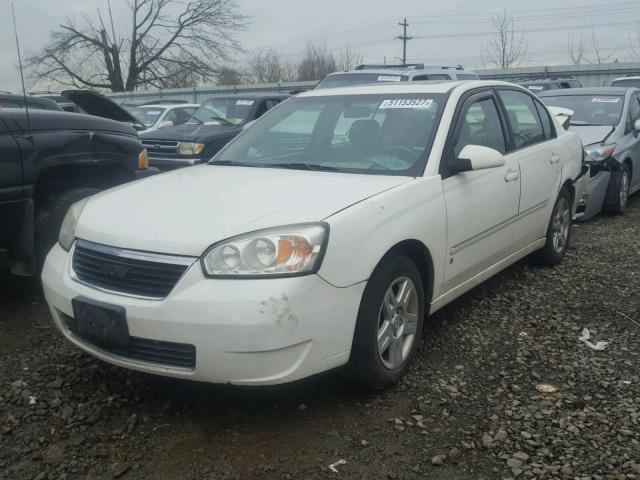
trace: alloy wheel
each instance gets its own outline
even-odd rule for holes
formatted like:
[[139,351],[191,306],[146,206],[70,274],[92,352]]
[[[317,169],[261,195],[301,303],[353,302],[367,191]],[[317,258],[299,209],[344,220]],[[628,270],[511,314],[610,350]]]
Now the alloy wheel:
[[552,238],[554,250],[559,254],[563,252],[568,242],[571,223],[571,212],[568,200],[563,197],[559,199],[556,209],[553,222]]
[[417,290],[412,280],[407,277],[399,277],[391,283],[384,296],[379,314],[377,340],[379,357],[385,367],[392,370],[400,367],[408,357],[415,339],[418,323],[419,307],[419,299]]

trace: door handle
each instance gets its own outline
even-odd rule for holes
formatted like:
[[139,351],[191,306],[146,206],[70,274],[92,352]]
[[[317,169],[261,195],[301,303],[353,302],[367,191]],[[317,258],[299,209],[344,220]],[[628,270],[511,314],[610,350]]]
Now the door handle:
[[559,162],[561,157],[557,154],[551,154],[550,158],[549,160],[551,164],[554,164]]
[[520,178],[520,173],[517,171],[513,170],[509,170],[504,176],[505,182],[511,182],[516,180]]

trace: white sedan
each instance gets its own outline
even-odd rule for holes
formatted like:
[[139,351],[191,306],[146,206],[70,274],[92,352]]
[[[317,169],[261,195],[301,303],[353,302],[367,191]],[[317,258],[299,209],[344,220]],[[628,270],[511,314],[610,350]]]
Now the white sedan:
[[131,109],[131,113],[144,125],[145,129],[138,132],[139,134],[146,133],[174,126],[183,125],[188,121],[198,108],[198,104],[158,104],[141,106]]
[[585,188],[580,139],[560,125],[537,98],[519,86],[501,82],[474,81],[433,84],[387,84],[305,92],[272,109],[206,164],[161,175],[103,192],[73,206],[65,219],[57,245],[49,253],[42,276],[46,298],[58,329],[74,345],[109,363],[145,372],[207,382],[258,385],[290,382],[348,364],[356,379],[374,388],[385,388],[404,376],[416,352],[425,317],[514,262],[530,254],[546,264],[559,264],[568,248],[573,212]]

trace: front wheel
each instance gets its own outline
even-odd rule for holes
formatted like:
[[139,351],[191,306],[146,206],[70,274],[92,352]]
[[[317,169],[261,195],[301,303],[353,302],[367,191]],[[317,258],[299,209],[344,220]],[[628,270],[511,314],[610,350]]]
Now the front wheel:
[[398,255],[383,260],[374,271],[365,289],[358,314],[350,361],[350,368],[357,381],[370,388],[383,389],[395,383],[404,376],[415,356],[421,336],[425,306],[425,297],[422,279],[414,262],[408,256]]
[[607,194],[608,212],[615,215],[621,215],[625,212],[629,196],[630,172],[628,165],[623,164],[620,169],[613,172],[612,173]]
[[555,204],[549,223],[546,236],[546,241],[544,247],[535,254],[533,258],[537,263],[545,265],[552,266],[559,264],[565,255],[570,243],[572,220],[572,196],[565,187],[560,192]]

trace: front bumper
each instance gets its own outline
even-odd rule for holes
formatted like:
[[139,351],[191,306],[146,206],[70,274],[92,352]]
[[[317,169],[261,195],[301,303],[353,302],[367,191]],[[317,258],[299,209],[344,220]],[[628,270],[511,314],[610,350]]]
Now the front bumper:
[[[211,280],[203,276],[199,262],[191,266],[168,297],[163,300],[145,300],[102,292],[74,281],[70,275],[70,255],[57,244],[48,255],[42,275],[45,296],[57,327],[69,341],[95,357],[115,365],[149,373],[208,382],[253,385],[279,384],[297,380],[344,365],[349,358],[357,313],[365,284],[361,283],[347,288],[335,288],[316,275],[292,278],[253,280]],[[195,368],[181,368],[137,360],[99,348],[76,335],[66,326],[65,317],[73,318],[72,300],[81,296],[94,301],[125,307],[130,335],[136,338],[193,345],[196,351]]]
[[163,170],[173,169],[197,165],[204,162],[204,159],[199,157],[181,157],[177,155],[171,156],[162,156],[149,153],[149,165],[158,169]]

